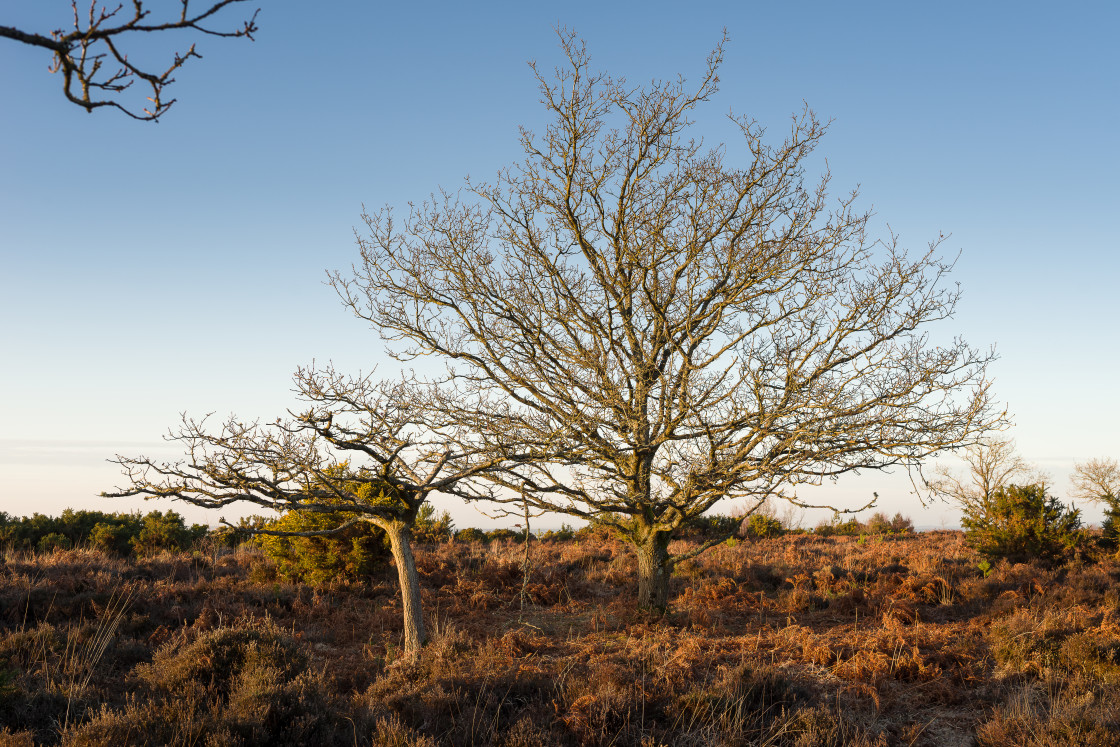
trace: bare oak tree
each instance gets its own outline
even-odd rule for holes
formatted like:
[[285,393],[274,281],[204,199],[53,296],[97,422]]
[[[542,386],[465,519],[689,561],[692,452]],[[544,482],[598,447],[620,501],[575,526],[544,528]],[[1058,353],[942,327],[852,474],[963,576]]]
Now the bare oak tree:
[[1112,458],[1094,458],[1084,462],[1076,462],[1071,480],[1074,486],[1073,497],[1103,505],[1105,509],[1104,520],[1102,524],[1102,539],[1105,546],[1115,547],[1120,541],[1120,462]]
[[785,141],[772,145],[756,122],[735,116],[741,138],[735,146],[707,149],[689,134],[692,110],[716,94],[722,45],[710,56],[700,86],[688,90],[682,80],[639,87],[591,71],[585,48],[572,34],[563,34],[567,63],[551,80],[534,68],[551,122],[541,135],[522,130],[524,161],[500,171],[494,183],[472,183],[398,215],[388,208],[363,216],[368,232],[357,237],[362,257],[350,276],[331,276],[345,303],[383,335],[399,360],[432,355],[449,363],[445,375],[432,376],[425,422],[456,443],[510,459],[485,488],[461,483],[459,492],[561,512],[613,524],[637,550],[640,607],[664,610],[672,565],[715,542],[674,557],[668,550],[673,534],[727,497],[797,499],[790,489],[859,470],[911,467],[932,454],[968,445],[1005,418],[991,399],[985,369],[994,356],[958,340],[934,345],[924,330],[953,314],[959,295],[945,280],[951,266],[936,258],[937,242],[911,259],[892,237],[876,243],[867,237],[869,215],[855,209],[855,193],[834,201],[828,197],[829,175],[807,183],[805,163],[827,129],[808,109],[794,117]]
[[1014,484],[1046,484],[1049,479],[1016,453],[1014,440],[1005,438],[992,437],[984,439],[961,450],[959,456],[965,463],[967,469],[962,475],[943,464],[926,484],[933,494],[958,504],[963,508],[973,505],[980,505],[989,500],[996,491]]
[[[72,28],[60,28],[44,34],[25,31],[0,24],[0,36],[51,51],[55,58],[50,72],[62,73],[63,91],[67,99],[91,112],[100,107],[115,108],[136,119],[148,121],[158,120],[177,100],[163,98],[165,88],[174,82],[172,75],[191,58],[202,58],[193,44],[183,52],[174,52],[172,62],[162,71],[136,62],[125,48],[128,39],[145,33],[188,30],[211,36],[254,39],[258,10],[239,26],[224,30],[212,28],[208,25],[218,13],[228,6],[249,0],[226,0],[204,3],[202,10],[191,10],[191,0],[177,0],[178,9],[163,20],[152,20],[143,0],[130,0],[128,12],[123,2],[114,7],[91,0],[88,9],[79,9],[77,0],[71,2]],[[118,97],[137,80],[142,80],[150,89],[151,108],[130,106],[121,103]]]
[[1102,504],[1116,511],[1120,511],[1120,462],[1110,458],[1096,458],[1083,462],[1076,462],[1071,480],[1074,486],[1073,497]]
[[398,573],[404,616],[404,649],[416,652],[426,639],[417,571],[411,548],[411,533],[420,508],[433,492],[452,490],[457,482],[473,477],[493,464],[472,454],[457,452],[413,427],[415,398],[404,385],[343,376],[333,370],[299,369],[295,378],[301,398],[310,406],[296,416],[270,424],[243,423],[232,417],[215,429],[185,416],[181,427],[166,438],[185,447],[186,458],[175,463],[119,456],[114,460],[122,466],[130,486],[103,495],[177,499],[206,508],[219,508],[243,501],[276,511],[346,514],[351,519],[333,530],[312,532],[284,532],[244,527],[251,532],[284,536],[311,536],[341,531],[358,521],[371,522],[386,532]]

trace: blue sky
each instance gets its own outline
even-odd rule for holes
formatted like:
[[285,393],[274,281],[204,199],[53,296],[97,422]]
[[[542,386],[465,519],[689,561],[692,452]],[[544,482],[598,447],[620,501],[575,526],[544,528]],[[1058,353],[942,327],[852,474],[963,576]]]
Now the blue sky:
[[[836,195],[858,184],[880,235],[892,228],[915,251],[944,231],[946,255],[961,253],[954,278],[965,292],[957,317],[935,332],[997,347],[996,392],[1013,413],[1020,452],[1052,473],[1062,496],[1073,459],[1120,455],[1116,291],[1118,273],[1120,50],[1114,39],[1120,12],[1114,3],[695,3],[498,3],[261,2],[257,42],[176,36],[145,39],[134,54],[164,56],[197,40],[203,59],[190,61],[169,91],[180,100],[159,124],[140,124],[108,110],[88,114],[64,100],[46,53],[0,38],[0,351],[0,510],[21,514],[66,508],[166,508],[96,498],[120,482],[112,454],[167,454],[159,438],[183,411],[273,418],[292,404],[289,376],[295,367],[315,359],[349,369],[392,371],[377,335],[347,315],[324,280],[325,270],[345,268],[357,257],[353,234],[362,208],[419,201],[439,187],[456,188],[467,174],[482,180],[518,157],[517,126],[540,129],[544,121],[528,59],[548,70],[561,61],[554,26],[569,26],[586,40],[594,65],[636,83],[681,75],[695,79],[725,26],[729,35],[720,93],[699,115],[699,129],[713,144],[731,136],[723,116],[728,110],[751,115],[778,133],[803,101],[834,124],[817,152],[827,158]],[[956,524],[957,512],[942,504],[923,511],[900,476],[867,475],[816,490],[812,498],[849,505],[877,490],[885,510],[909,512],[920,525]],[[64,25],[70,9],[64,0],[4,4],[0,24],[40,31]],[[468,509],[454,509],[459,525],[489,523]],[[184,510],[197,521],[217,518]]]

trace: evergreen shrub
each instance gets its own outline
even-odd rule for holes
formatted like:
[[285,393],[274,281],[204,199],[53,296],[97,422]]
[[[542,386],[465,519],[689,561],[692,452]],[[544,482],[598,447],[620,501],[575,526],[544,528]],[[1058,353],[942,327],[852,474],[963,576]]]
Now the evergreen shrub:
[[[259,535],[253,540],[272,561],[280,578],[290,582],[301,582],[313,585],[324,585],[333,580],[364,581],[379,568],[387,564],[390,554],[384,539],[384,532],[370,522],[360,521],[342,531],[326,535],[306,537],[290,537]],[[292,510],[278,518],[265,523],[264,529],[291,532],[334,530],[352,518],[344,513],[321,513]]]
[[165,551],[175,552],[187,550],[196,542],[206,536],[208,529],[207,525],[195,524],[188,528],[181,515],[169,509],[167,512],[153,511],[144,516],[136,536],[129,540],[133,551],[138,557],[149,557]]
[[780,536],[784,533],[784,528],[781,523],[777,518],[761,513],[754,513],[749,518],[747,522],[746,533],[748,536],[761,539]]
[[1055,561],[1066,557],[1082,539],[1080,512],[1076,509],[1067,508],[1060,500],[1047,494],[1045,485],[1012,485],[997,490],[985,497],[965,503],[962,524],[966,532],[966,540],[981,554],[993,558],[1005,558],[1012,562],[1023,562],[1034,559]]

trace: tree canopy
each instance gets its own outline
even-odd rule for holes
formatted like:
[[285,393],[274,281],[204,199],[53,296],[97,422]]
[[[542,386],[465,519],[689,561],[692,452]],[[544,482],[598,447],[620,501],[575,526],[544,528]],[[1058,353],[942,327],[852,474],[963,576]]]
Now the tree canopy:
[[664,608],[671,534],[726,498],[794,497],[791,489],[859,470],[914,466],[931,454],[968,445],[1005,418],[991,394],[986,369],[995,355],[958,339],[935,345],[926,329],[954,314],[960,291],[946,281],[952,265],[937,257],[941,237],[911,257],[892,235],[878,241],[869,236],[870,213],[857,209],[855,192],[832,199],[829,174],[810,181],[806,163],[828,128],[808,108],[794,116],[785,138],[774,143],[750,117],[734,116],[740,141],[708,149],[693,133],[692,111],[717,94],[722,45],[709,56],[700,84],[689,89],[683,79],[640,87],[592,70],[588,53],[574,34],[560,35],[567,61],[550,79],[533,66],[551,122],[541,134],[522,130],[524,160],[500,171],[493,182],[473,182],[400,213],[388,208],[363,216],[367,230],[358,240],[362,258],[350,275],[332,279],[347,305],[390,342],[390,352],[403,361],[430,355],[447,362],[446,373],[416,381],[429,389],[423,410],[424,426],[459,445],[505,457],[502,470],[489,472],[489,485],[459,484],[478,498],[512,501],[614,523],[638,548],[641,604]]

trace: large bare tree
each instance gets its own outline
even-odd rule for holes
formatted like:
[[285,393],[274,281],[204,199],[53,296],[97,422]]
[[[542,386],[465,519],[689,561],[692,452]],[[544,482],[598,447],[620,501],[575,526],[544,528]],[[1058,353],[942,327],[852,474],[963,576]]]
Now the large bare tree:
[[[174,12],[153,19],[143,0],[134,0],[114,6],[91,0],[87,8],[72,0],[70,27],[41,33],[0,25],[0,37],[49,50],[55,56],[50,72],[61,73],[65,98],[90,112],[101,107],[115,108],[136,119],[149,121],[158,120],[177,100],[164,98],[164,90],[174,82],[173,74],[192,58],[201,58],[194,44],[183,51],[174,53],[166,69],[138,63],[136,53],[129,55],[128,40],[148,33],[186,30],[212,36],[252,39],[257,30],[256,19],[258,11],[239,25],[231,28],[215,28],[210,25],[216,15],[228,6],[249,0],[222,0],[206,2],[192,9],[190,0],[177,0]],[[123,104],[121,95],[138,80],[143,81],[150,93],[147,99],[151,106]]]
[[405,385],[374,381],[368,377],[346,377],[329,368],[325,370],[300,369],[294,377],[301,397],[309,406],[302,412],[269,424],[243,423],[232,417],[215,428],[184,416],[182,426],[166,438],[185,447],[186,458],[173,462],[117,456],[130,485],[105,495],[109,497],[136,496],[179,499],[204,508],[220,508],[243,501],[271,510],[346,515],[350,520],[331,530],[295,532],[248,528],[251,532],[284,536],[313,536],[342,531],[357,521],[371,522],[387,533],[399,578],[403,606],[405,651],[416,651],[426,639],[418,578],[411,547],[411,532],[421,506],[434,492],[453,490],[456,483],[493,467],[493,458],[458,451],[414,427],[417,396]]
[[808,109],[795,116],[783,141],[771,142],[756,121],[735,116],[739,141],[709,149],[691,135],[692,111],[716,93],[723,44],[712,53],[698,87],[680,80],[637,87],[591,70],[583,43],[563,32],[566,62],[551,79],[534,68],[551,122],[541,134],[522,130],[523,161],[500,171],[494,183],[472,183],[399,214],[388,208],[363,216],[367,230],[357,237],[362,257],[350,276],[332,275],[344,302],[390,342],[390,353],[403,360],[432,355],[449,363],[445,373],[428,379],[440,394],[429,399],[426,422],[457,442],[519,459],[474,494],[613,523],[636,548],[640,606],[664,610],[674,557],[667,548],[675,532],[726,498],[795,497],[791,489],[855,471],[914,466],[932,454],[972,443],[1005,416],[993,403],[985,370],[994,355],[957,339],[934,343],[926,328],[952,316],[960,294],[945,278],[951,266],[937,258],[937,242],[911,257],[891,237],[877,242],[868,237],[869,214],[855,209],[856,194],[830,199],[828,174],[807,182],[806,162],[827,129]]

